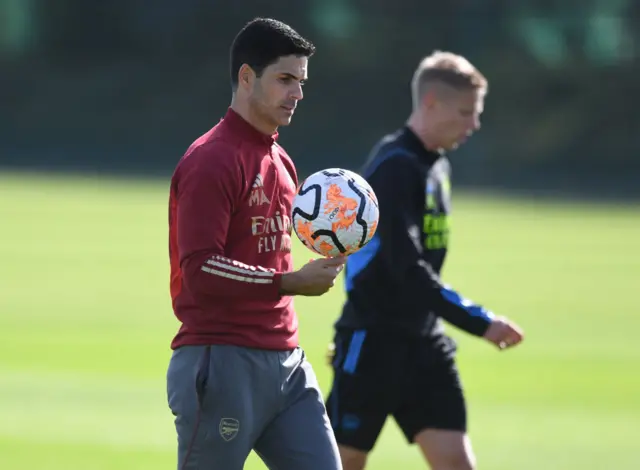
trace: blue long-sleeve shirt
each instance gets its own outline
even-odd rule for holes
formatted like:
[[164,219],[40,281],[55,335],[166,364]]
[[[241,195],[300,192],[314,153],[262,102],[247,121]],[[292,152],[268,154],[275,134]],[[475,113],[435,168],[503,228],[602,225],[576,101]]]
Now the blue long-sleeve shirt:
[[440,317],[473,335],[482,336],[489,325],[493,314],[485,308],[466,299],[441,281],[440,272],[446,257],[449,231],[450,197],[450,163],[444,155],[427,150],[415,134],[406,126],[396,132],[383,138],[374,148],[361,173],[373,188],[379,202],[380,218],[375,236],[362,250],[349,256],[345,271],[345,284],[347,299],[340,317],[336,323],[336,328],[368,329],[373,327],[398,330],[413,336],[432,336],[441,331]]

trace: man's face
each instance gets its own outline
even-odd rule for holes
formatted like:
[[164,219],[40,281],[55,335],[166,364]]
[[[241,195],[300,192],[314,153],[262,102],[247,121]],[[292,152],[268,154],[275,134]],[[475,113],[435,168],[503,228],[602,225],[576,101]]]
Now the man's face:
[[456,90],[450,89],[441,97],[435,97],[429,108],[428,114],[432,120],[431,125],[434,135],[438,136],[439,146],[446,150],[454,150],[476,131],[480,129],[480,117],[484,107],[484,93],[476,90]]
[[283,56],[276,62],[265,68],[261,77],[254,77],[249,96],[249,100],[254,112],[263,119],[276,127],[285,126],[289,124],[299,100],[303,98],[302,86],[307,78],[308,57]]

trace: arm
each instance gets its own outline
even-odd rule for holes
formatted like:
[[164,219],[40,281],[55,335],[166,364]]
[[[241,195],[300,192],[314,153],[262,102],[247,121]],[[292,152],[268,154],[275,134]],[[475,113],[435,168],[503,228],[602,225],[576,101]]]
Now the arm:
[[242,177],[238,166],[228,154],[234,150],[223,147],[219,144],[197,148],[183,163],[177,189],[177,235],[180,263],[185,285],[198,299],[212,299],[229,298],[278,299],[282,274],[259,266],[251,266],[228,258],[225,254],[225,248],[232,212],[240,197]]
[[416,208],[414,202],[417,190],[416,175],[419,171],[410,156],[399,155],[384,161],[368,179],[377,196],[381,215],[377,231],[381,244],[381,252],[397,284],[404,285],[411,304],[428,306],[438,315],[457,327],[477,336],[484,335],[494,315],[482,307],[471,302],[441,282],[439,277],[430,264],[423,259],[424,248],[421,242],[421,222],[423,215],[421,208]]

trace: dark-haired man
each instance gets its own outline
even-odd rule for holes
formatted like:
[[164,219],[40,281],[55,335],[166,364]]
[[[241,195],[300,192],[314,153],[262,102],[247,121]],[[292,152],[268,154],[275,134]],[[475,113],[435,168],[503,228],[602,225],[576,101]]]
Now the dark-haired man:
[[298,324],[291,297],[295,295],[318,296],[330,289],[343,266],[344,259],[318,259],[292,272],[290,211],[298,182],[294,164],[276,140],[278,127],[289,124],[298,102],[303,98],[302,86],[307,77],[307,64],[315,49],[313,45],[284,23],[270,19],[256,19],[248,23],[235,38],[230,51],[230,69],[233,97],[224,119],[191,145],[177,166],[171,182],[169,212],[170,288],[174,313],[182,324],[172,343],[173,352],[167,374],[168,398],[178,434],[178,469],[183,470],[241,470],[252,448],[270,468],[281,470],[337,470],[341,467],[336,445],[314,373],[298,343]]
[[335,328],[334,380],[327,405],[345,470],[362,470],[388,416],[394,417],[408,441],[419,445],[432,470],[473,470],[475,460],[466,430],[466,404],[455,361],[456,344],[443,331],[440,318],[503,349],[518,344],[523,334],[516,325],[469,301],[441,282],[440,275],[448,246],[450,202],[449,163],[443,152],[454,149],[480,127],[479,120],[487,90],[487,80],[467,59],[455,54],[437,51],[420,62],[412,81],[413,112],[404,127],[382,139],[374,148],[363,172],[378,198],[381,217],[375,236],[365,248],[349,257],[345,272],[347,299]]

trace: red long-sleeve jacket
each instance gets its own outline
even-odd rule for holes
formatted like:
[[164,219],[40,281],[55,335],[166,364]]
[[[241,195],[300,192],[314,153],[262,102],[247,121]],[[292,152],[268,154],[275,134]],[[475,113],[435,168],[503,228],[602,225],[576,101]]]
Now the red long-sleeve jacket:
[[230,108],[223,119],[214,127],[191,145],[176,167],[171,182],[169,205],[169,250],[171,271],[170,288],[174,312],[181,325],[170,347],[174,349],[184,345],[225,344],[274,350],[288,350],[298,346],[297,319],[291,296],[280,296],[279,291],[282,274],[292,270],[290,213],[297,186],[297,175],[291,159],[276,142],[277,134],[270,136],[262,134]]

